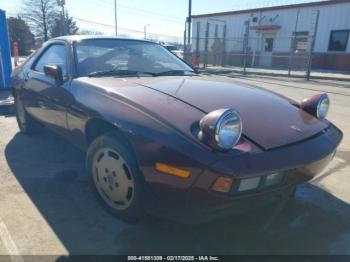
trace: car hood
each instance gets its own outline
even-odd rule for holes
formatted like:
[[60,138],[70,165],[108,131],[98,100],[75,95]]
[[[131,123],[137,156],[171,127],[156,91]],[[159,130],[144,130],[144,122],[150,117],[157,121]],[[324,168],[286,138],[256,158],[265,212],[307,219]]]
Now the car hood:
[[[318,133],[328,127],[329,123],[313,117],[293,105],[290,100],[261,88],[241,84],[231,81],[227,81],[210,77],[202,77],[183,77],[131,78],[126,80],[129,86],[128,88],[116,88],[116,91],[121,92],[137,103],[141,98],[144,104],[145,97],[140,98],[140,95],[129,91],[132,87],[131,83],[144,88],[150,89],[158,94],[161,93],[176,99],[190,106],[191,110],[197,110],[201,111],[205,114],[217,109],[226,108],[234,108],[241,114],[244,135],[265,149],[271,149],[300,141],[308,138]],[[173,117],[179,118],[183,114],[187,114],[187,112],[175,112]],[[152,95],[152,92],[147,92],[147,95]],[[159,109],[158,114],[162,114]]]

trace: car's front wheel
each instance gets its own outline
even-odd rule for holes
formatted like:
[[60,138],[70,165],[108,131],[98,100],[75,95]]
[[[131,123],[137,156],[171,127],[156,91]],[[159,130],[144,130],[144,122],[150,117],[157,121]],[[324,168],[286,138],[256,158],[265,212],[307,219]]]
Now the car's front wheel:
[[87,167],[93,182],[95,190],[104,207],[111,213],[117,217],[127,222],[135,222],[140,219],[143,214],[142,200],[143,198],[143,180],[135,159],[130,149],[125,144],[120,142],[117,134],[109,133],[109,134],[100,136],[93,141],[89,147],[87,154]]
[[22,100],[16,95],[15,97],[16,117],[16,118],[20,131],[25,134],[32,134],[37,132],[41,130],[42,126],[39,122],[31,117],[26,111],[23,104]]

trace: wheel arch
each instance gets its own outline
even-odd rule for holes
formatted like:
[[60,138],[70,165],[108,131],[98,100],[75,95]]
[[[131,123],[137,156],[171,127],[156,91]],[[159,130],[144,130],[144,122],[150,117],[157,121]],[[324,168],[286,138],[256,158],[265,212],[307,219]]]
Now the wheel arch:
[[104,119],[97,117],[88,120],[85,126],[85,140],[87,147],[91,144],[93,140],[102,135],[113,132],[119,138],[120,142],[124,144],[129,147],[131,147],[131,144],[128,138],[121,129],[117,126]]

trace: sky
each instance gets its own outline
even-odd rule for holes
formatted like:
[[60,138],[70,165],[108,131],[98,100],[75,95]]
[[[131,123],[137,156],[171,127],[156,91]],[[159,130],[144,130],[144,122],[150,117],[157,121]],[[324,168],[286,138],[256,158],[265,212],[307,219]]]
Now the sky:
[[[185,20],[188,14],[188,0],[117,0],[118,34],[126,34],[133,37],[143,37],[144,26],[148,34],[153,34],[160,40],[171,40],[181,42],[183,36]],[[105,34],[113,35],[115,31],[114,26],[114,0],[66,0],[66,7],[70,16],[74,17],[80,29],[87,30],[99,31]],[[198,14],[229,11],[288,4],[307,2],[312,2],[312,0],[244,0],[237,1],[230,0],[192,0],[192,15]],[[23,0],[0,0],[0,8],[6,11],[8,16],[15,16],[24,10]]]

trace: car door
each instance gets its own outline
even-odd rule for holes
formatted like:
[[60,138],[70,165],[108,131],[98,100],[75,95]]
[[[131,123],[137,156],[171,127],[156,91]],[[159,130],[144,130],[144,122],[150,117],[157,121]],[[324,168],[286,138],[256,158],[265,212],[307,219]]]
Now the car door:
[[[67,49],[65,43],[54,43],[45,48],[45,49],[31,66],[27,73],[24,89],[31,98],[31,103],[27,105],[26,110],[36,118],[56,131],[64,133],[66,131],[67,125],[66,106],[71,102],[72,96],[69,92],[70,79],[68,76]],[[44,65],[57,65],[61,67],[64,81],[62,83],[58,83],[55,79],[49,76],[44,73]]]

